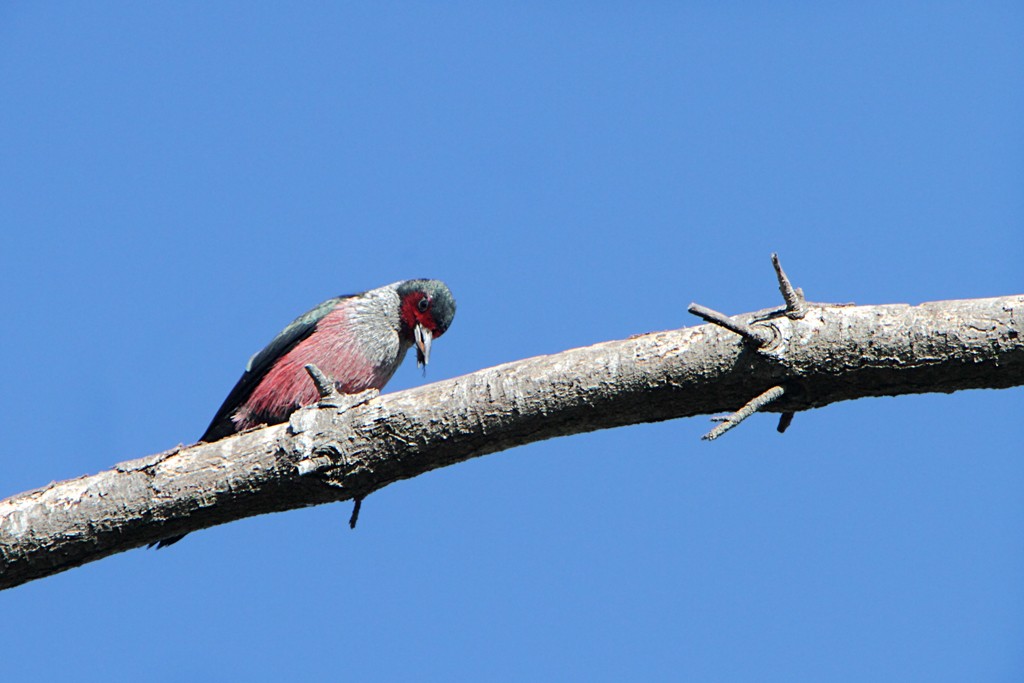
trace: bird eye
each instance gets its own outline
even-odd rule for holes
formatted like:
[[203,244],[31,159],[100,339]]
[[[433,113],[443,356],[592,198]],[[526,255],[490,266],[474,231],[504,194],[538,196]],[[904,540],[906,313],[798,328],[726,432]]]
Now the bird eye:
[[428,309],[429,305],[429,299],[425,296],[418,301],[417,307],[420,312],[424,312]]

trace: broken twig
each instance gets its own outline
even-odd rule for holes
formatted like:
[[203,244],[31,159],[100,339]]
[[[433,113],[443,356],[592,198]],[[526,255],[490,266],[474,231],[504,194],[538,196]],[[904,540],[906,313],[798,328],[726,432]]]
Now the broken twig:
[[729,330],[741,336],[749,342],[758,347],[764,347],[774,339],[772,333],[768,330],[736,321],[721,313],[692,302],[688,308],[689,312],[711,323]]
[[717,426],[701,438],[705,440],[713,440],[739,424],[748,417],[784,395],[785,389],[781,386],[774,386],[750,401],[723,421]]

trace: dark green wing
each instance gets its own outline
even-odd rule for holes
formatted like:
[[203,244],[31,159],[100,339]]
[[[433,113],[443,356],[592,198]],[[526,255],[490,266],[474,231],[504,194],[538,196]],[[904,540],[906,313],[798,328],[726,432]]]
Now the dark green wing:
[[235,433],[235,426],[231,418],[234,413],[249,397],[252,392],[267,374],[276,362],[299,343],[310,336],[321,319],[335,308],[339,302],[352,295],[333,298],[322,303],[293,321],[263,349],[251,357],[243,374],[225,400],[201,438],[202,442],[211,442]]

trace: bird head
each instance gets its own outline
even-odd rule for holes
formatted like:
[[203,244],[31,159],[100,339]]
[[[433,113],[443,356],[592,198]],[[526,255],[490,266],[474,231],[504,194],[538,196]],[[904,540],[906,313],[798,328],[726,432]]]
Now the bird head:
[[428,364],[432,340],[443,335],[450,325],[456,311],[456,303],[448,287],[439,280],[418,279],[401,282],[397,287],[400,300],[400,311],[401,333],[415,345],[417,350],[417,365],[424,366]]

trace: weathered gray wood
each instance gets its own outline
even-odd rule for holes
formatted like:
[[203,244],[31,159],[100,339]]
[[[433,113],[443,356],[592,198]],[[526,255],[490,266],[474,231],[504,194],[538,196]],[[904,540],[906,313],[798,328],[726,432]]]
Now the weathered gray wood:
[[371,400],[340,413],[333,406],[298,411],[289,423],[124,463],[98,474],[57,483],[0,501],[0,588],[9,587],[167,537],[253,515],[363,496],[390,483],[457,462],[539,440],[605,428],[734,410],[776,385],[786,388],[783,396],[764,409],[787,413],[863,397],[1024,385],[1023,295],[997,298],[940,302],[918,305],[840,306],[805,303],[804,317],[796,319],[777,309],[737,318],[773,335],[767,346],[757,350],[731,332],[712,325],[658,332],[515,362]]

